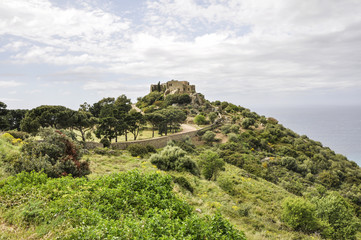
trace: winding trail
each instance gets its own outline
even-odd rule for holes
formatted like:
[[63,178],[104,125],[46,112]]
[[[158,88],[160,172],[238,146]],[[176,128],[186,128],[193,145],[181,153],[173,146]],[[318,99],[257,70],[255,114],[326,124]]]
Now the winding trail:
[[194,126],[187,124],[181,124],[182,131],[178,133],[184,133],[191,132],[196,130],[198,129]]

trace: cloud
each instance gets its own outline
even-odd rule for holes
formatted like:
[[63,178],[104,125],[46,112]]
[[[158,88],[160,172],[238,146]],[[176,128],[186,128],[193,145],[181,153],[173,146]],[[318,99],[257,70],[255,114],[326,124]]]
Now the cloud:
[[9,88],[16,87],[22,85],[23,85],[23,83],[14,81],[0,81],[0,88]]
[[360,1],[315,0],[311,1],[281,0],[256,1],[252,0],[164,0],[144,1],[143,11],[127,18],[122,17],[129,9],[116,13],[92,6],[79,7],[71,5],[61,8],[46,0],[16,0],[0,2],[0,35],[9,40],[0,50],[15,64],[37,64],[41,69],[48,65],[62,68],[41,74],[46,79],[68,80],[84,82],[84,90],[105,93],[109,91],[127,93],[144,92],[148,87],[149,78],[164,81],[171,79],[187,80],[196,85],[198,89],[212,93],[237,93],[241,94],[278,92],[301,92],[313,90],[330,89],[361,88],[359,77],[361,73],[361,44],[361,28]]

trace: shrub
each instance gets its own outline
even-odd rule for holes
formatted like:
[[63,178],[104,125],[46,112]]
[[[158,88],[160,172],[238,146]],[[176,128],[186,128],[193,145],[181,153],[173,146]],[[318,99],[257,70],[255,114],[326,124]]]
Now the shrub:
[[282,166],[286,167],[289,170],[295,171],[296,172],[298,168],[298,166],[295,158],[291,157],[283,157],[281,160],[281,162]]
[[230,132],[238,134],[239,132],[240,126],[237,124],[232,124],[229,129]]
[[13,131],[9,131],[5,132],[8,133],[13,136],[13,137],[17,139],[18,138],[22,140],[24,140],[29,137],[29,134],[25,132],[19,131],[15,131],[15,130]]
[[206,131],[202,137],[202,140],[206,142],[206,143],[210,143],[215,141],[215,138],[216,134],[214,132],[210,131]]
[[173,146],[177,146],[184,150],[185,151],[189,153],[192,153],[196,151],[196,147],[192,142],[190,138],[191,137],[187,137],[177,141],[170,141],[169,140],[168,145]]
[[255,123],[255,120],[252,118],[244,118],[242,121],[241,126],[245,129],[247,129]]
[[187,171],[193,174],[198,176],[199,175],[199,171],[197,166],[196,163],[187,156],[185,151],[180,148],[176,146],[167,146],[160,152],[152,155],[150,158],[151,163],[157,166],[157,168],[166,171],[172,170],[179,171]]
[[139,144],[132,144],[128,146],[127,149],[133,157],[138,157],[136,156],[144,157],[148,152],[147,147],[143,146]]
[[157,152],[154,146],[148,144],[148,145],[145,146],[147,150],[148,153],[156,153]]
[[197,115],[194,119],[194,123],[198,125],[203,125],[207,124],[207,123],[206,119],[204,115]]
[[90,173],[89,164],[87,161],[81,161],[81,150],[79,145],[73,141],[63,133],[61,131],[50,128],[45,128],[39,130],[39,135],[44,139],[40,142],[32,138],[26,140],[22,147],[20,156],[7,162],[8,170],[13,173],[19,173],[23,171],[29,172],[33,171],[43,171],[50,177],[58,177],[70,174],[74,177],[79,177],[87,175]]
[[222,189],[229,194],[233,196],[235,196],[237,193],[235,187],[234,189],[234,184],[231,179],[228,178],[228,177],[224,177],[222,178],[217,181],[220,188]]
[[208,117],[211,123],[213,124],[215,120],[217,117],[217,113],[213,112],[212,112],[208,114]]
[[319,223],[317,217],[316,219],[315,210],[316,210],[315,205],[300,197],[295,198],[289,197],[284,200],[283,205],[282,215],[282,219],[288,226],[297,231],[312,232],[319,228]]
[[226,136],[228,136],[228,140],[231,142],[238,142],[239,140],[238,135],[234,133],[230,133]]
[[327,223],[329,228],[325,232],[324,230],[323,236],[329,238],[337,240],[340,239],[355,239],[355,236],[360,226],[361,226],[359,221],[355,216],[353,207],[341,196],[337,193],[334,192],[320,199],[316,203],[316,213],[318,217],[323,219]]
[[207,151],[203,153],[199,156],[200,158],[200,165],[202,168],[202,172],[205,177],[207,180],[211,180],[212,178],[216,181],[219,171],[224,170],[225,162],[219,157],[217,153],[207,150]]
[[43,173],[21,173],[16,176],[8,178],[1,182],[0,193],[0,199],[6,199],[1,205],[2,217],[11,222],[24,223],[36,229],[41,229],[43,235],[36,238],[58,234],[60,239],[224,239],[245,240],[244,234],[236,229],[218,213],[212,216],[199,216],[193,211],[191,206],[179,198],[173,193],[172,180],[169,176],[165,176],[161,174],[142,174],[136,171],[130,171],[125,173],[109,175],[94,179],[88,179],[82,178],[74,179],[67,177],[56,179],[50,179]]
[[181,176],[182,177],[175,177],[173,181],[175,181],[173,182],[179,185],[192,193],[193,193],[194,189],[193,188],[186,178],[185,178]]
[[105,147],[109,148],[111,145],[111,143],[108,138],[104,137],[106,138],[102,138],[100,141],[101,145],[102,143],[104,148]]

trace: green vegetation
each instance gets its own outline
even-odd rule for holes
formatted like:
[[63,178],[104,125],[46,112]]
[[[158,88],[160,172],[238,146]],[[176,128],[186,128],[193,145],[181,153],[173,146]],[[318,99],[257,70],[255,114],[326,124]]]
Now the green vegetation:
[[[353,162],[305,136],[301,136],[279,124],[276,119],[259,115],[243,107],[226,102],[216,101],[212,103],[201,98],[202,104],[189,104],[196,96],[176,95],[164,96],[160,89],[138,100],[137,106],[142,109],[144,114],[132,109],[130,100],[123,95],[117,98],[105,98],[92,105],[84,103],[77,112],[60,106],[41,106],[27,112],[20,125],[34,136],[29,138],[28,133],[13,130],[1,135],[0,140],[0,203],[0,229],[4,230],[0,238],[11,239],[53,239],[60,236],[65,239],[108,239],[121,236],[125,239],[139,238],[154,239],[184,238],[195,239],[245,239],[242,233],[249,239],[360,239],[361,193],[361,169]],[[218,124],[198,132],[198,136],[170,142],[165,148],[156,151],[154,147],[132,144],[125,150],[111,149],[111,142],[128,139],[129,134],[137,140],[146,132],[147,136],[166,135],[179,130],[180,124],[194,120],[200,124],[209,122]],[[85,141],[94,137],[95,133],[107,148],[84,150],[77,140]],[[5,104],[0,105],[0,117],[3,130],[9,130],[8,111]]]
[[175,196],[172,192],[171,177],[158,174],[144,175],[134,171],[121,174],[116,174],[89,181],[84,178],[75,179],[68,177],[53,179],[49,178],[43,173],[22,173],[1,182],[0,196],[2,200],[1,210],[5,220],[12,224],[30,225],[35,229],[37,237],[69,239],[112,239],[116,238],[131,239],[245,239],[242,233],[236,230],[219,214],[208,217],[200,217],[192,212],[192,208],[186,203]]
[[14,173],[19,173],[23,171],[29,172],[34,171],[38,172],[43,171],[50,177],[60,177],[70,174],[75,177],[79,177],[87,175],[90,173],[89,167],[89,163],[85,161],[81,161],[81,152],[79,148],[71,139],[61,132],[50,128],[40,129],[39,136],[43,138],[40,142],[32,138],[27,139],[24,143],[21,142],[22,146],[19,154],[6,156],[3,158],[3,162],[7,167],[7,171]]
[[160,169],[166,171],[172,170],[179,171],[187,171],[195,175],[199,175],[199,171],[197,166],[195,162],[190,159],[190,158],[185,151],[180,148],[176,146],[166,146],[160,153],[154,154],[150,157],[150,159],[151,163],[155,165]]

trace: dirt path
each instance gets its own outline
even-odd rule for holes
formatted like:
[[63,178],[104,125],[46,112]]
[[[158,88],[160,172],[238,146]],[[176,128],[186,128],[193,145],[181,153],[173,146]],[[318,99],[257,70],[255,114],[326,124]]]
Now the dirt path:
[[142,113],[143,115],[145,114],[141,111],[142,110],[137,107],[135,106],[137,105],[133,104],[131,105],[133,109],[134,109],[138,112]]
[[196,130],[198,129],[194,126],[186,124],[181,124],[182,131],[179,133],[181,133],[191,132]]

